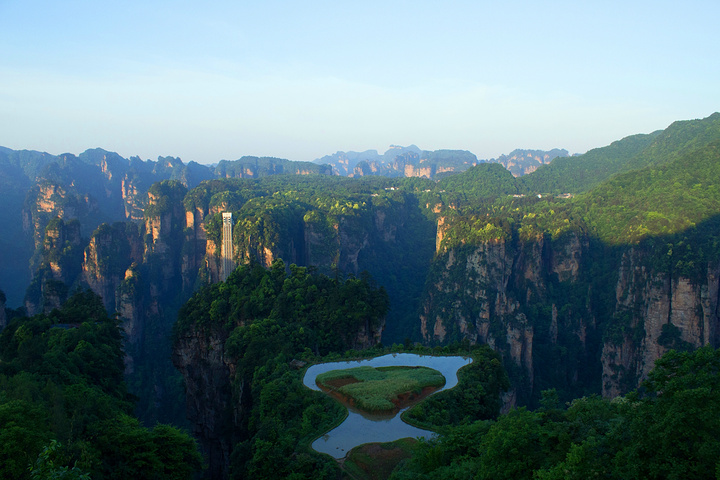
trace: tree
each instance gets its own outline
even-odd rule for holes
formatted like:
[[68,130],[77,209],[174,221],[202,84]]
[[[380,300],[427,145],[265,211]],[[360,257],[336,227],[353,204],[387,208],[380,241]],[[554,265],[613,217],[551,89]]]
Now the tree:
[[57,441],[52,440],[50,444],[44,448],[33,465],[30,468],[30,476],[32,480],[90,480],[90,475],[75,466],[71,467],[56,465],[53,459],[57,454],[61,446]]

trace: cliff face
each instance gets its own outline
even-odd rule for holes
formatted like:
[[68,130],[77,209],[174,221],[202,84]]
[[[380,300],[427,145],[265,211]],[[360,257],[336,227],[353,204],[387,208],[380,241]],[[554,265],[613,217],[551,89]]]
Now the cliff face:
[[543,237],[520,239],[497,239],[475,245],[459,246],[445,249],[442,242],[448,223],[440,217],[436,242],[438,250],[429,278],[420,318],[420,331],[427,343],[467,340],[473,343],[486,343],[501,354],[512,379],[513,388],[505,397],[505,410],[517,402],[526,403],[537,397],[539,391],[552,386],[561,390],[592,383],[593,372],[588,370],[594,355],[592,337],[597,338],[594,316],[588,302],[573,300],[570,293],[581,289],[588,295],[589,288],[581,282],[583,273],[582,264],[588,248],[587,241],[577,234],[571,234],[552,242]]
[[142,236],[140,230],[133,224],[119,224],[111,225],[102,224],[93,234],[84,251],[82,267],[82,277],[84,282],[94,291],[102,296],[106,309],[111,312],[119,310],[121,302],[117,290],[126,277],[126,273],[132,264],[142,263],[143,253]]
[[66,221],[56,218],[49,222],[45,228],[43,240],[36,253],[36,257],[39,264],[25,298],[25,307],[29,315],[50,311],[54,308],[59,308],[67,297],[68,289],[76,284],[80,271],[80,266],[82,251],[82,241],[80,231],[80,223],[76,220]]
[[[46,227],[51,220],[56,218],[64,220],[68,220],[80,218],[97,213],[97,204],[90,196],[71,193],[64,186],[53,183],[46,182],[33,187],[28,193],[23,210],[23,227],[26,232],[32,235],[36,251],[36,256],[43,247]],[[37,267],[37,263],[31,263],[31,272]]]
[[[403,204],[380,208],[372,208],[357,214],[338,215],[331,219],[322,216],[320,220],[303,211],[296,213],[292,220],[283,225],[266,223],[262,226],[267,230],[278,225],[271,235],[262,231],[258,234],[243,230],[242,219],[237,222],[236,227],[242,230],[235,236],[241,240],[236,252],[240,260],[254,259],[264,266],[269,267],[274,259],[281,258],[288,264],[294,263],[298,265],[314,265],[327,272],[337,268],[347,274],[358,274],[364,267],[362,258],[374,255],[395,242],[398,229],[402,229],[408,217]],[[218,247],[212,242],[208,241],[208,257],[213,250],[218,255]],[[394,219],[386,221],[389,216]]]
[[145,204],[146,196],[142,190],[138,188],[137,183],[133,178],[126,174],[121,183],[121,192],[123,203],[125,217],[130,220],[139,221],[143,219],[143,211]]
[[377,175],[392,177],[410,177],[435,178],[438,174],[450,172],[459,173],[478,163],[477,157],[468,151],[458,150],[448,150],[426,151],[420,149],[414,145],[403,147],[393,145],[382,155],[373,149],[363,152],[340,152],[317,159],[315,163],[330,164],[335,175],[354,177]]
[[219,328],[204,330],[197,329],[185,333],[178,338],[173,351],[173,363],[185,379],[186,403],[186,415],[192,426],[193,435],[200,440],[202,449],[206,455],[209,468],[206,478],[228,478],[227,471],[230,460],[230,454],[237,440],[235,434],[244,418],[244,410],[240,399],[245,388],[244,380],[240,380],[236,387],[238,393],[234,399],[231,381],[235,372],[235,366],[225,355],[225,343],[228,337],[228,331]]
[[[616,259],[578,234],[567,235],[557,242],[543,238],[487,241],[478,245],[444,249],[441,242],[448,224],[441,218],[438,223],[437,256],[431,271],[420,317],[420,328],[424,341],[431,343],[468,339],[471,343],[484,342],[502,354],[516,390],[506,400],[526,402],[545,388],[567,389],[575,394],[592,391],[608,396],[623,394],[637,387],[661,356],[669,349],[719,344],[718,290],[720,286],[720,265],[708,265],[706,274],[700,278],[689,278],[652,265],[657,262],[645,248],[623,247]],[[604,265],[610,275],[597,276],[598,265]]]
[[[185,212],[182,206],[182,199],[187,190],[178,182],[161,182],[148,192],[147,206],[144,217],[144,224],[140,230],[144,233],[144,241],[139,246],[142,250],[137,253],[142,260],[142,264],[125,272],[125,281],[129,284],[138,283],[142,285],[141,291],[136,291],[134,295],[141,297],[145,317],[154,316],[163,319],[171,325],[178,307],[175,303],[183,298],[182,283],[182,247],[184,239]],[[177,301],[167,301],[174,298]]]
[[649,265],[647,252],[631,247],[622,257],[615,293],[616,302],[614,324],[606,336],[601,359],[602,365],[602,395],[613,396],[624,393],[646,378],[655,361],[671,348],[695,348],[709,344],[715,346],[719,345],[718,328],[720,319],[718,315],[718,293],[720,264],[708,264],[706,274],[701,278],[692,279],[663,271],[657,271]]

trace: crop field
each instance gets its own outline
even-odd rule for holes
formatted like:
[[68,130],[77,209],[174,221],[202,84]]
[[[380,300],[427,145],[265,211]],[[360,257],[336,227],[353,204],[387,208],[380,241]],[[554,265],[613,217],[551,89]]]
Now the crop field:
[[338,393],[342,396],[348,398],[357,408],[371,412],[392,411],[399,407],[402,402],[419,396],[427,389],[434,389],[442,387],[445,383],[445,377],[436,370],[425,367],[382,367],[376,368],[364,366],[349,369],[335,370],[319,375],[316,380],[317,384],[325,390]]

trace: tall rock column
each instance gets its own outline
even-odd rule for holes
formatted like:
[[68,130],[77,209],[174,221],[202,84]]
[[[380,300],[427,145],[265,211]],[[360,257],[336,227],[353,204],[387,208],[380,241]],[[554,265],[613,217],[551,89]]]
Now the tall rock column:
[[47,224],[43,241],[39,250],[40,264],[26,293],[25,306],[29,315],[34,315],[43,311],[48,312],[54,308],[59,308],[67,297],[68,290],[76,284],[81,270],[82,256],[82,242],[80,232],[80,224],[76,219],[65,221],[56,217]]

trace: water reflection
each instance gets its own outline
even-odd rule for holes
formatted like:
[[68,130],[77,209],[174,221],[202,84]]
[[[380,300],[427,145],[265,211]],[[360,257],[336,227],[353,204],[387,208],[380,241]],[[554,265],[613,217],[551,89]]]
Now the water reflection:
[[[348,407],[349,414],[343,423],[316,440],[311,446],[317,451],[328,454],[338,459],[343,458],[349,450],[361,444],[373,442],[387,442],[407,437],[416,438],[430,438],[433,432],[417,428],[402,421],[400,416],[407,408],[395,414],[372,414],[360,411],[352,407]],[[432,356],[403,353],[396,353],[370,359],[326,363],[314,365],[308,368],[303,379],[304,385],[314,390],[320,390],[315,381],[318,375],[327,371],[365,366],[377,367],[390,366],[425,366],[439,371],[446,379],[445,386],[435,392],[454,387],[458,382],[457,373],[460,368],[473,362],[469,357],[451,356]]]

